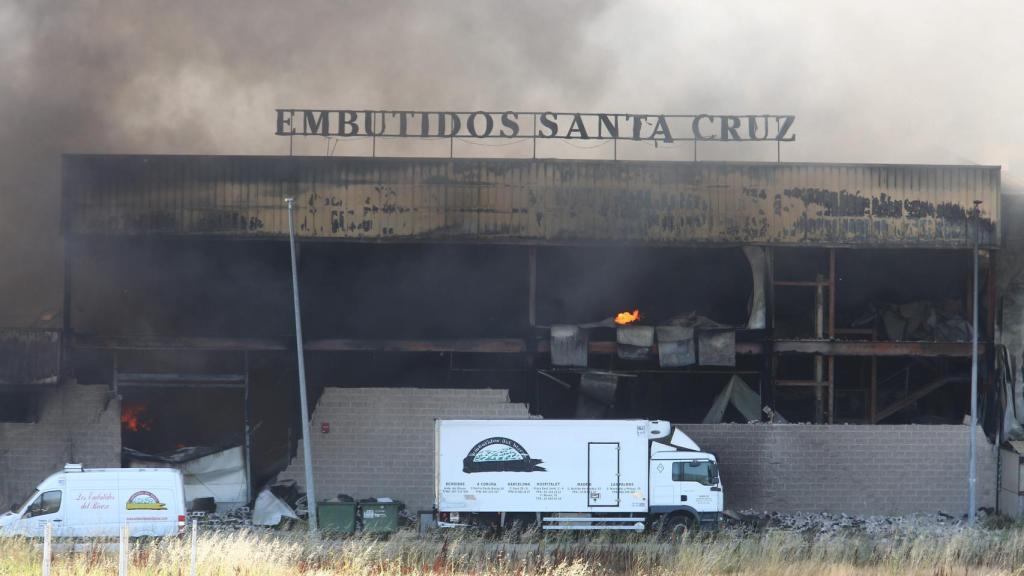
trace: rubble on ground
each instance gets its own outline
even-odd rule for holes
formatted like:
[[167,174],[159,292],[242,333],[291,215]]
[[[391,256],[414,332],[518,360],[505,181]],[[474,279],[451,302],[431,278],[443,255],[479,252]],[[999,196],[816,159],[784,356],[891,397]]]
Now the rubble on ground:
[[[956,516],[939,511],[935,513],[919,513],[900,516],[863,515],[851,515],[840,513],[785,513],[745,510],[738,513],[727,512],[723,528],[743,535],[770,529],[824,536],[852,534],[860,534],[870,536],[894,536],[898,535],[913,536],[942,535],[968,527],[966,517]],[[977,514],[977,521],[980,525],[989,515],[984,509]]]
[[251,509],[246,506],[241,506],[228,511],[218,512],[210,512],[194,511],[189,514],[189,519],[196,519],[200,529],[226,530],[239,530],[245,528],[249,528],[253,526]]

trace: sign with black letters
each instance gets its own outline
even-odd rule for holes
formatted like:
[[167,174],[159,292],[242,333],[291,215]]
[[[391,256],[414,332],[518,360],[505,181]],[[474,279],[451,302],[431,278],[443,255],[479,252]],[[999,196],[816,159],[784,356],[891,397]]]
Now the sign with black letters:
[[471,112],[378,110],[276,109],[276,136],[424,138],[608,140],[645,141],[668,144],[678,141],[754,142],[759,141],[792,142],[797,138],[794,129],[795,115],[746,115],[693,114],[689,115],[557,112],[475,111]]

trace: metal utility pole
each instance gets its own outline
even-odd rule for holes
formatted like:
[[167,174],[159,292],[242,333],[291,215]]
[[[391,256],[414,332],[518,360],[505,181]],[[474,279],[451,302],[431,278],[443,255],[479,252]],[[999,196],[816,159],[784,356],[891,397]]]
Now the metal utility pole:
[[980,201],[974,201],[975,207],[973,216],[975,227],[975,240],[973,250],[973,290],[972,347],[971,386],[970,420],[969,433],[969,497],[968,524],[974,526],[976,518],[976,436],[978,384],[978,357],[979,307],[979,219],[979,207]]
[[304,350],[302,333],[294,224],[294,198],[286,198],[288,217],[291,266],[295,322],[301,417],[301,430],[302,434],[309,530],[312,535],[318,531],[316,503],[312,465],[306,383],[304,361]]

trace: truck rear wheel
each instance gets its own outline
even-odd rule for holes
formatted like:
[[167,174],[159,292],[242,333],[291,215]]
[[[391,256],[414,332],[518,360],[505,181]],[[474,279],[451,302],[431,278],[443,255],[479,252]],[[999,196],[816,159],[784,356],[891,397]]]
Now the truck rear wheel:
[[515,532],[522,532],[537,526],[537,521],[538,515],[534,513],[508,513],[505,518],[505,529]]

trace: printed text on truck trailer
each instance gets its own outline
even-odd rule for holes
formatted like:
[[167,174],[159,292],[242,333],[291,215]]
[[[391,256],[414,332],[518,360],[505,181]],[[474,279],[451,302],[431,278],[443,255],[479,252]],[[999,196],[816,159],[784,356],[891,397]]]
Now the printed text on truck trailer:
[[514,523],[539,524],[546,530],[641,530],[648,528],[674,532],[699,527],[704,529],[717,527],[723,508],[723,492],[715,455],[703,452],[690,438],[664,421],[630,420],[437,420],[435,431],[435,507],[439,527],[472,526],[508,526]]

